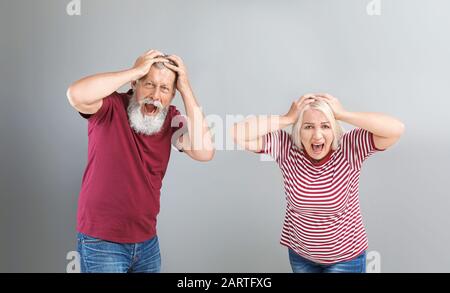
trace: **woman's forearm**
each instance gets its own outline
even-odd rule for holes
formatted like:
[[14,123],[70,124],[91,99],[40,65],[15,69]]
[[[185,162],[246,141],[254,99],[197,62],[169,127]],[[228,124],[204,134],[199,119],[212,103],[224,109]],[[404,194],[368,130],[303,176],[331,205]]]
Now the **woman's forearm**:
[[382,113],[364,112],[346,112],[340,115],[339,120],[355,126],[366,130],[378,136],[386,138],[397,137],[403,133],[404,129],[404,124],[397,119]]
[[259,138],[271,132],[273,132],[286,127],[294,122],[285,115],[262,115],[250,117],[241,122],[234,124],[232,131],[233,138],[236,142],[243,141],[251,141]]

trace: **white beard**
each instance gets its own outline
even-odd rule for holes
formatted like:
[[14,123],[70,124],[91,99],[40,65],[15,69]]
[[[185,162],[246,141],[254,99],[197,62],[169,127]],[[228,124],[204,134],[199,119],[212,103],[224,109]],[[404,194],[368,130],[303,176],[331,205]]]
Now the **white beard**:
[[159,132],[164,124],[165,119],[167,115],[168,109],[164,107],[160,104],[154,106],[157,106],[159,110],[154,116],[151,116],[143,114],[141,108],[144,106],[137,102],[135,92],[130,100],[127,110],[129,119],[130,126],[134,129],[137,134],[151,135]]

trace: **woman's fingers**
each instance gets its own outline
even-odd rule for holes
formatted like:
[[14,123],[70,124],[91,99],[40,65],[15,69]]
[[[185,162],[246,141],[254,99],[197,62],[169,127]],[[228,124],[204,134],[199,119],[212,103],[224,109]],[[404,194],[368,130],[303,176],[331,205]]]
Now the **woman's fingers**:
[[316,98],[314,94],[308,94],[304,95],[297,101],[299,109],[300,108],[301,108],[305,106],[305,105],[310,103],[316,100]]
[[318,93],[317,96],[329,101],[337,99],[335,97],[327,93]]
[[314,98],[314,94],[308,93],[310,94],[306,94],[299,98],[298,102],[300,102],[300,103],[305,100],[308,99]]

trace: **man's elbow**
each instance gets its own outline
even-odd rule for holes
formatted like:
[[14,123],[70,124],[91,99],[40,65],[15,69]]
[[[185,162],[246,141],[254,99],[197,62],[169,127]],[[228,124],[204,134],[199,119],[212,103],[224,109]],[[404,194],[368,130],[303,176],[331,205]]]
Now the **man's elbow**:
[[80,104],[80,102],[78,98],[77,99],[76,91],[73,86],[72,84],[71,86],[69,86],[66,92],[66,95],[69,102],[72,107],[75,107]]

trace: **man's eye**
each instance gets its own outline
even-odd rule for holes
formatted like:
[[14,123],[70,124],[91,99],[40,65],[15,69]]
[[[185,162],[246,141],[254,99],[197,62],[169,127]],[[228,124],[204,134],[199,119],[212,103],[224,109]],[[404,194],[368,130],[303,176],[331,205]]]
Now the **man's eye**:
[[168,88],[164,88],[163,86],[162,91],[166,93],[167,92],[170,90]]

